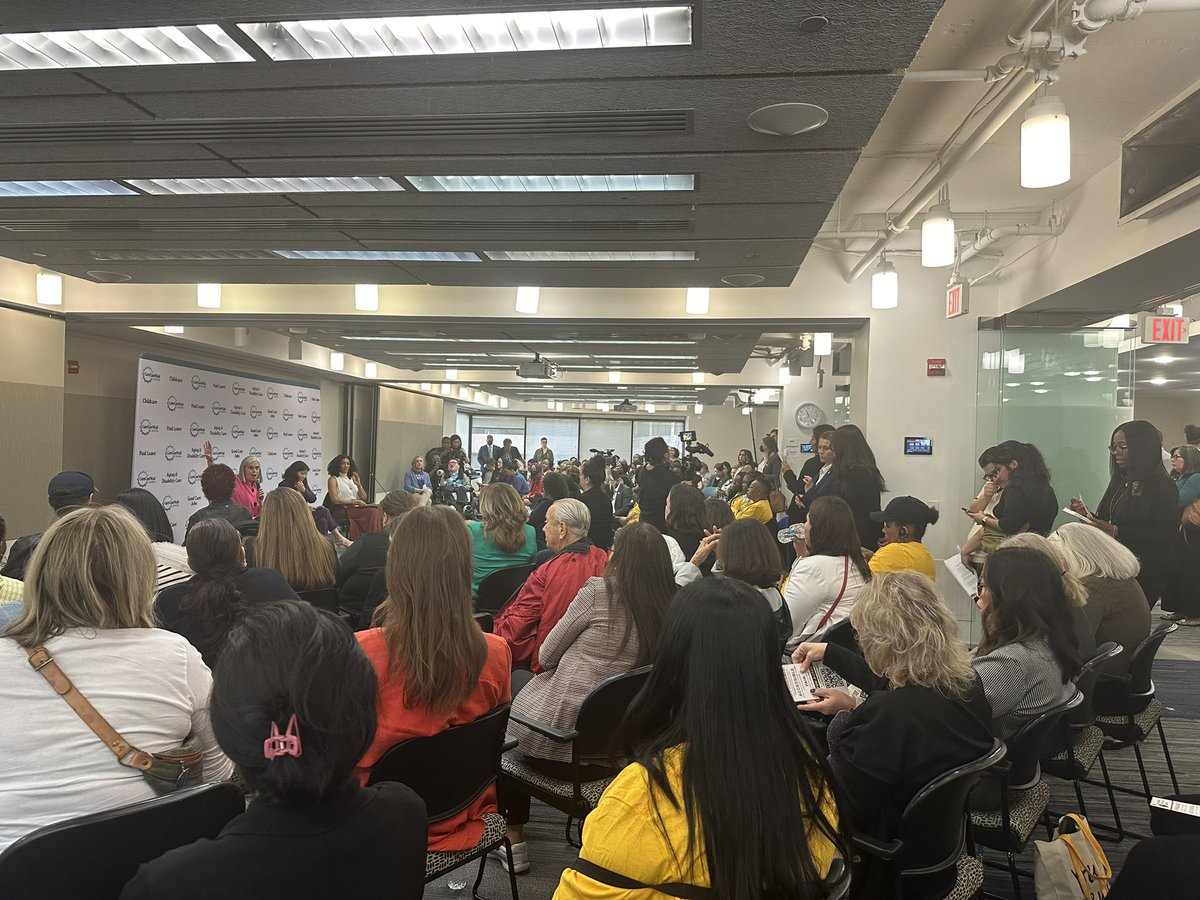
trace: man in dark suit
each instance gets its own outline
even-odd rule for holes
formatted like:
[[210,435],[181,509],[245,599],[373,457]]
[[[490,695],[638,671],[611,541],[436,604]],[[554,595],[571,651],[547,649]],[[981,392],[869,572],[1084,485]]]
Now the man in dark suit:
[[499,454],[498,448],[494,446],[494,436],[490,434],[486,436],[485,442],[479,449],[477,455],[477,460],[480,466],[482,473],[482,479],[484,483],[490,482],[492,475],[491,463]]

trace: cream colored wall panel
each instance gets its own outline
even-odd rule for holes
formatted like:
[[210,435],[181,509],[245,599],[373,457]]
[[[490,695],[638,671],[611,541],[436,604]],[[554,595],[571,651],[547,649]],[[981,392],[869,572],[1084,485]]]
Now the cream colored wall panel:
[[0,380],[0,466],[14,475],[6,479],[0,491],[0,513],[4,516],[10,538],[44,529],[53,518],[47,502],[47,487],[51,478],[62,469],[63,423],[63,393],[60,387]]

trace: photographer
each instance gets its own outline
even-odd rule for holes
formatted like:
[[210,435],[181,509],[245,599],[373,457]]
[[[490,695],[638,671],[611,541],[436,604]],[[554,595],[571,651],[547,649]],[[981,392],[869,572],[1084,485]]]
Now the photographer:
[[661,531],[666,529],[665,514],[666,500],[671,488],[681,479],[668,465],[668,445],[662,437],[654,437],[645,444],[643,457],[644,463],[637,476],[637,483],[640,489],[639,500],[640,520],[653,525]]
[[594,545],[606,551],[612,548],[616,523],[611,504],[611,499],[604,489],[605,469],[605,458],[600,454],[586,461],[582,466],[580,472],[580,480],[583,491],[579,499],[587,506],[590,514],[590,524],[588,536]]

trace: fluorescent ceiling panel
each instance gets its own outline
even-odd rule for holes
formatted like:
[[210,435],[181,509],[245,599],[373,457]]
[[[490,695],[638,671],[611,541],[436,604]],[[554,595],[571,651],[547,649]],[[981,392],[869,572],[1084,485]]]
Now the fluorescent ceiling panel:
[[266,177],[123,179],[129,184],[147,193],[157,195],[225,194],[243,194],[266,193],[270,194],[403,191],[403,186],[391,178],[371,176],[341,176],[337,177]]
[[425,343],[472,343],[533,345],[557,344],[564,345],[593,345],[610,346],[617,340],[624,345],[686,346],[696,346],[697,340],[627,340],[623,338],[602,340],[572,339],[545,339],[533,337],[519,339],[503,338],[472,338],[428,337],[372,335],[343,335],[342,340],[361,341],[408,342]]
[[410,175],[405,177],[419,192],[619,192],[694,191],[695,178],[694,174],[635,174],[628,175]]
[[474,253],[466,251],[414,251],[384,250],[368,251],[344,250],[274,250],[275,254],[285,259],[303,260],[380,261],[458,262],[481,262],[480,258]]
[[253,57],[238,45],[218,24],[187,25],[0,34],[0,70],[140,66],[237,62],[254,62]]
[[0,181],[0,196],[7,197],[95,196],[100,195],[136,195],[135,191],[115,181],[109,180],[83,180],[47,181]]
[[659,6],[655,7],[532,11],[497,13],[479,13],[241,23],[237,25],[275,61],[545,51],[676,46],[692,44],[692,11],[690,6]]
[[695,251],[661,250],[591,251],[510,250],[488,250],[483,253],[492,261],[531,262],[587,262],[696,261]]

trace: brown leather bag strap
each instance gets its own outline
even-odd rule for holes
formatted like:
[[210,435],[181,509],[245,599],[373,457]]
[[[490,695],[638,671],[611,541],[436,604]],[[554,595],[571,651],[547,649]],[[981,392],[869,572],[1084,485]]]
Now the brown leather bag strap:
[[134,747],[117,732],[78,690],[46,649],[40,646],[35,648],[25,648],[32,667],[42,675],[55,691],[116,756],[121,765],[147,772],[155,763],[152,755]]

